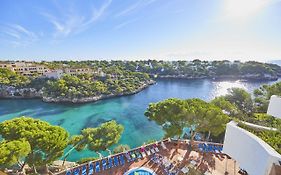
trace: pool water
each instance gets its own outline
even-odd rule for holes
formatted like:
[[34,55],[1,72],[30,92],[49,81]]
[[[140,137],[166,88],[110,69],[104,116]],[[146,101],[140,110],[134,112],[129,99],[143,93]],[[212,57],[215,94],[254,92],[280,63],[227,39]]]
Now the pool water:
[[156,175],[153,171],[147,168],[141,167],[143,168],[140,168],[132,169],[125,173],[124,175]]

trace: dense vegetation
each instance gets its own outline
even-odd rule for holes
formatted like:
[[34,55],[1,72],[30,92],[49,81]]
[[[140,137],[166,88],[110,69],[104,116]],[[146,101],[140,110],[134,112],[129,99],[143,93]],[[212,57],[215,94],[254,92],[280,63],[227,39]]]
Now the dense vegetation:
[[186,78],[218,77],[239,78],[260,79],[271,78],[275,78],[281,75],[281,67],[275,64],[263,63],[252,61],[247,62],[243,63],[238,61],[231,62],[227,60],[221,61],[203,61],[199,60],[187,61],[159,61],[155,60],[137,61],[96,61],[67,61],[45,62],[41,63],[51,68],[58,68],[63,66],[68,67],[86,67],[94,69],[101,69],[105,71],[109,68],[116,68],[124,70],[135,71],[147,73],[155,75],[164,76],[176,76]]
[[99,151],[104,151],[108,149],[111,146],[117,143],[120,139],[124,129],[122,125],[116,123],[116,121],[112,120],[113,121],[106,122],[95,128],[87,128],[82,130],[80,135],[75,135],[70,139],[69,144],[73,147],[66,154],[64,158],[65,161],[66,159],[74,149],[78,151],[80,151],[86,149],[86,148],[92,151],[98,152]]
[[20,75],[8,69],[0,68],[0,87],[3,86],[10,86],[18,88],[34,88],[38,90],[42,89],[42,87],[46,84],[48,79],[46,78],[43,79],[39,77],[29,77]]
[[[190,136],[192,141],[196,133],[200,133],[202,137],[201,139],[209,140],[210,137],[219,141],[223,140],[223,135],[219,135],[224,132],[225,124],[232,119],[236,121],[245,121],[256,124],[271,127],[277,128],[277,131],[257,130],[250,128],[246,128],[264,140],[274,148],[280,152],[281,120],[265,113],[258,113],[260,106],[257,106],[249,93],[242,89],[238,88],[231,88],[225,96],[217,97],[208,103],[199,99],[189,99],[185,100],[177,99],[169,99],[156,103],[151,103],[145,112],[145,116],[154,121],[161,126],[166,133],[165,137],[179,137],[183,136],[184,128],[191,128]],[[280,87],[281,83],[277,83],[267,87],[267,93],[276,94],[280,94]]]
[[100,77],[93,75],[87,74],[83,74],[76,76],[65,75],[61,79],[55,80],[49,80],[44,88],[43,87],[44,96],[55,97],[65,97],[76,98],[96,96],[106,94],[127,94],[132,93],[136,91],[145,84],[148,84],[150,79],[148,75],[143,73],[124,71],[117,71],[111,76],[109,75],[104,77]]
[[[0,143],[1,147],[3,147],[5,151],[1,149],[0,160],[0,164],[2,168],[11,166],[18,163],[22,165],[22,169],[26,163],[31,166],[35,169],[36,166],[41,166],[46,165],[56,160],[62,156],[66,147],[68,143],[68,139],[69,135],[64,129],[58,126],[53,126],[46,122],[41,121],[36,119],[28,118],[22,117],[24,118],[17,118],[0,123],[0,135],[3,139]],[[15,151],[18,154],[14,154]],[[23,161],[23,163],[19,162]]]
[[266,84],[262,86],[258,89],[257,88],[254,92],[255,99],[254,99],[256,107],[256,110],[259,112],[266,112],[266,111],[268,107],[270,97],[273,95],[281,96],[281,82],[279,82],[272,85],[266,85]]
[[[0,85],[4,85],[16,87],[17,89],[26,88],[20,92],[16,92],[15,96],[31,97],[33,93],[28,92],[28,88],[32,88],[36,90],[40,96],[42,90],[45,97],[74,99],[78,99],[84,97],[91,97],[103,95],[115,95],[130,94],[139,90],[148,83],[151,83],[149,75],[161,77],[186,78],[223,78],[256,79],[277,79],[277,77],[281,75],[281,67],[275,64],[261,63],[252,61],[243,63],[238,61],[231,62],[226,60],[222,61],[202,61],[198,60],[188,61],[158,61],[154,60],[140,61],[96,61],[59,61],[35,63],[43,65],[51,69],[83,68],[88,68],[94,73],[88,74],[83,74],[76,76],[65,75],[61,79],[55,80],[37,77],[24,77],[6,69],[0,69]],[[8,96],[9,93],[6,87],[2,87],[0,93],[3,97]],[[267,99],[257,97],[256,102],[259,103],[266,103]],[[255,94],[261,94],[265,93],[263,89]],[[260,109],[262,112],[264,109]]]
[[43,96],[52,97],[58,97],[75,98],[88,97],[111,94],[112,95],[130,94],[136,92],[145,86],[146,86],[152,82],[148,74],[144,73],[127,71],[119,69],[108,68],[106,72],[103,76],[96,74],[83,74],[75,76],[65,75],[59,79],[51,79],[36,77],[28,77],[19,75],[12,71],[7,69],[0,69],[0,85],[4,85],[0,90],[0,96],[9,96],[8,94],[9,92],[8,87],[14,87],[16,92],[17,89],[19,91],[13,95],[18,96],[28,97],[32,95],[30,95],[31,88],[38,92],[43,89]]
[[258,130],[260,129],[250,127],[242,123],[239,123],[239,126],[249,131],[257,136],[263,140],[276,150],[278,152],[281,154],[281,131],[279,130],[275,131],[267,130]]
[[[25,117],[4,121],[0,125],[0,170],[2,169],[19,166],[20,171],[24,170],[26,164],[33,168],[33,172],[36,173],[37,168],[45,167],[45,170],[48,171],[47,165],[62,157],[67,158],[73,149],[80,151],[86,148],[97,152],[106,150],[111,146],[115,144],[120,140],[123,130],[123,126],[118,124],[114,121],[110,121],[102,124],[94,128],[86,128],[82,130],[80,135],[77,135],[70,138],[68,132],[64,129],[58,126],[53,126],[46,122],[36,119]],[[67,146],[71,146],[74,147],[64,154],[64,151]]]
[[272,85],[265,85],[255,91],[255,97],[254,101],[251,97],[252,96],[243,89],[233,88],[229,90],[229,94],[219,97],[215,98],[211,103],[215,104],[227,113],[232,119],[240,121],[245,121],[259,125],[276,128],[278,131],[263,130],[251,127],[239,122],[239,126],[253,133],[273,147],[277,151],[281,154],[281,119],[271,116],[266,114],[266,110],[268,106],[270,95],[281,95],[281,83],[279,82]]
[[228,116],[218,107],[212,104],[199,99],[190,99],[184,100],[178,99],[172,98],[174,99],[169,99],[156,103],[151,103],[145,113],[145,114],[150,120],[154,120],[159,125],[162,127],[166,134],[165,137],[175,137],[173,136],[181,137],[183,134],[184,128],[190,128],[191,132],[189,133],[192,141],[194,137],[197,133],[206,133],[209,135],[205,135],[205,139],[208,140],[211,134],[217,136],[223,132],[224,132],[226,124],[229,120]]
[[19,87],[24,86],[30,83],[30,79],[27,77],[19,75],[12,71],[8,69],[6,69],[0,68],[0,85],[6,85]]

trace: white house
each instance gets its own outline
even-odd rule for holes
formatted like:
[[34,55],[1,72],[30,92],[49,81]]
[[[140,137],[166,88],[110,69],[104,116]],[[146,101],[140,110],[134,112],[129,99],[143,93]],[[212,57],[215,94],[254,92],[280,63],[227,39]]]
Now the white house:
[[[244,129],[239,127],[236,122],[232,121],[227,124],[224,143],[223,152],[227,154],[237,161],[242,169],[246,170],[249,175],[281,175],[281,155],[276,151],[269,145],[261,139],[255,135]],[[270,100],[270,101],[267,113],[268,114],[281,119],[281,98],[275,95],[273,95]],[[243,123],[247,125],[254,128],[268,130],[276,130],[276,128],[269,128],[249,123],[245,122]]]
[[44,73],[43,75],[48,78],[52,78],[57,79],[61,78],[61,77],[63,74],[63,70],[57,69],[59,70],[54,70]]
[[246,170],[249,175],[270,175],[275,170],[275,166],[280,166],[281,159],[281,155],[275,151],[272,147],[255,135],[242,128],[238,127],[236,122],[232,121],[227,124],[225,137],[223,149],[223,152],[235,159],[242,169]]
[[277,118],[281,118],[281,98],[275,95],[273,95],[272,97],[271,95],[270,102],[268,108],[267,114],[271,115]]

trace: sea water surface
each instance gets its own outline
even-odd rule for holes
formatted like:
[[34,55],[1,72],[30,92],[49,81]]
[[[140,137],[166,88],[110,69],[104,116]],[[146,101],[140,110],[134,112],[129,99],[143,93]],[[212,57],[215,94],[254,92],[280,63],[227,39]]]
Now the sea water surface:
[[[119,143],[124,144],[128,144],[131,148],[139,146],[145,142],[152,139],[161,139],[164,134],[160,127],[152,121],[149,121],[144,115],[144,113],[149,104],[169,98],[179,98],[183,99],[192,98],[200,98],[208,101],[213,99],[214,97],[226,94],[228,88],[235,87],[243,88],[250,92],[257,88],[262,84],[270,84],[274,83],[273,81],[255,82],[227,81],[195,80],[158,80],[156,84],[138,93],[133,95],[103,100],[96,102],[84,104],[78,104],[74,105],[68,104],[61,104],[45,103],[40,100],[0,100],[0,122],[6,120],[21,116],[29,116],[49,122],[54,125],[58,125],[66,129],[71,135],[78,134],[82,128],[95,127],[106,121],[115,120],[123,125],[125,129],[121,139]],[[79,152],[74,151],[69,157],[68,160],[75,161],[83,158],[96,156],[94,152],[87,150]]]

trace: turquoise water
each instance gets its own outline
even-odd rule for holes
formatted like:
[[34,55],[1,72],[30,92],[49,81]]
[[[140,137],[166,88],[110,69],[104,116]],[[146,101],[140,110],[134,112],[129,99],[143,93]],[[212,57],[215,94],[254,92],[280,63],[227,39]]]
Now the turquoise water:
[[[49,122],[52,124],[62,126],[71,134],[78,134],[81,129],[88,127],[95,127],[102,123],[113,119],[125,126],[125,130],[119,143],[130,145],[132,147],[140,146],[145,142],[152,139],[159,139],[163,137],[163,133],[160,127],[153,122],[148,120],[144,115],[144,112],[150,102],[157,102],[167,98],[175,97],[180,98],[200,98],[206,100],[212,100],[215,96],[224,95],[229,87],[239,87],[244,88],[252,92],[256,88],[265,83],[274,83],[272,82],[251,82],[229,81],[223,81],[215,82],[208,80],[159,80],[156,84],[146,89],[139,93],[134,95],[98,101],[98,102],[77,105],[44,103],[39,100],[0,100],[0,122],[9,119],[23,115],[41,119]],[[83,151],[78,153],[73,151],[68,160],[74,161],[84,157],[92,157],[96,155],[88,150]]]
[[153,171],[149,169],[144,169],[142,168],[138,169],[132,170],[124,174],[127,175],[153,175],[156,173],[153,173]]

